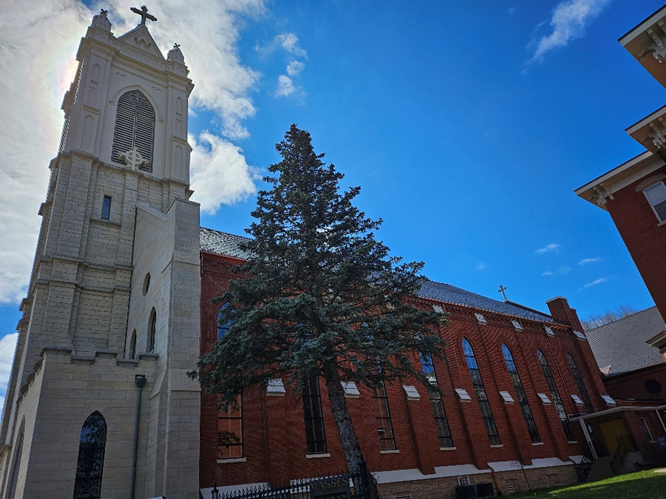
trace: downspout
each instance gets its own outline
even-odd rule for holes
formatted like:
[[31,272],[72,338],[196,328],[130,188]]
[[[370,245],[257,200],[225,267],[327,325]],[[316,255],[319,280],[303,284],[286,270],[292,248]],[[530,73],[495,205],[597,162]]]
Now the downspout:
[[141,402],[142,388],[146,383],[146,379],[145,375],[135,375],[135,383],[138,388],[137,399],[137,404],[134,437],[134,443],[132,469],[131,488],[130,498],[134,499],[135,497],[136,470],[137,466],[138,444]]

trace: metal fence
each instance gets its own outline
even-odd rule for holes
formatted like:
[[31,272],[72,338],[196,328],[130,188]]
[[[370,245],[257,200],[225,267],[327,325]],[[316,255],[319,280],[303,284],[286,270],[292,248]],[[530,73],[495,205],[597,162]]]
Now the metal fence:
[[376,484],[369,473],[362,471],[354,474],[344,472],[323,476],[291,480],[289,484],[278,486],[258,486],[232,492],[220,492],[214,486],[210,497],[205,496],[201,499],[309,499],[313,498],[330,499],[367,499],[378,496],[376,492]]

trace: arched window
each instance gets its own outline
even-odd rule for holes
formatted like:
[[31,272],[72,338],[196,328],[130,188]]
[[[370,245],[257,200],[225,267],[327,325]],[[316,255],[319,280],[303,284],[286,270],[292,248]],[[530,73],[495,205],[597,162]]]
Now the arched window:
[[217,339],[219,340],[227,334],[232,324],[233,320],[231,319],[224,321],[225,310],[229,308],[231,303],[227,302],[220,306],[217,316]]
[[482,416],[489,440],[491,445],[500,445],[501,443],[484,386],[475,356],[474,352],[468,340],[463,338],[462,342],[463,350],[468,368]]
[[588,413],[594,413],[594,408],[590,399],[586,388],[581,375],[575,362],[571,354],[567,353],[567,361],[571,372],[574,378],[581,395],[584,404]]
[[502,352],[514,387],[529,434],[533,443],[537,443],[541,442],[540,436],[528,403],[519,374],[510,350],[509,349],[506,344],[502,344]]
[[542,351],[538,349],[537,354],[539,362],[542,368],[543,373],[546,380],[557,412],[563,426],[564,431],[568,441],[576,441],[572,431],[569,420],[561,399],[557,386],[547,361]]
[[105,420],[99,412],[94,412],[88,417],[83,425],[81,432],[75,485],[73,499],[97,499],[101,497],[104,459],[107,429]]
[[22,450],[24,435],[25,420],[23,420],[21,424],[18,436],[16,440],[14,456],[10,473],[8,479],[7,495],[6,496],[7,499],[14,499],[17,485],[20,466],[22,455]]
[[155,308],[153,308],[151,312],[149,323],[148,340],[148,352],[154,352],[156,343],[156,320],[157,320]]
[[420,353],[420,358],[423,371],[429,382],[427,388],[434,419],[437,431],[440,448],[449,448],[454,447],[452,437],[443,404],[441,393],[437,390],[438,384],[433,361],[431,355],[424,353]]
[[136,359],[136,344],[137,338],[136,330],[134,330],[131,337],[130,341],[129,352],[129,358],[132,359]]
[[119,156],[129,151],[135,146],[146,162],[138,168],[152,172],[153,149],[155,120],[155,112],[147,98],[139,90],[133,90],[125,93],[119,98],[115,125],[112,152],[112,161],[118,163],[125,164],[124,160]]

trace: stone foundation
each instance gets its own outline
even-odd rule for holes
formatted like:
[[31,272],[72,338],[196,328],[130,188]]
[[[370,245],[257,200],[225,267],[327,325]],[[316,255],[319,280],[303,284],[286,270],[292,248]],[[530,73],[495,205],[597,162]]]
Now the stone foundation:
[[[577,475],[573,465],[567,465],[501,472],[492,472],[469,475],[470,483],[493,482],[495,492],[501,492],[503,496],[539,489],[569,484],[577,482]],[[457,476],[379,484],[381,496],[385,499],[454,499],[456,495],[455,487],[459,484]]]

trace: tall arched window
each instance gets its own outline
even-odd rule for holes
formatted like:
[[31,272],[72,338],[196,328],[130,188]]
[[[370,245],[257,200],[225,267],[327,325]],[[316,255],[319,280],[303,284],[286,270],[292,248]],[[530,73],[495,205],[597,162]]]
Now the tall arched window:
[[88,417],[83,425],[81,432],[75,485],[73,499],[97,499],[101,497],[104,459],[107,429],[105,420],[99,412],[94,412]]
[[157,320],[155,308],[153,308],[151,312],[149,323],[148,338],[148,352],[154,352],[156,343],[156,320]]
[[533,443],[537,443],[541,442],[540,436],[530,409],[524,389],[516,366],[510,350],[509,349],[506,344],[502,344],[502,352],[514,387],[529,434]]
[[539,362],[542,368],[543,373],[546,380],[557,412],[563,426],[564,431],[568,441],[576,441],[572,431],[569,420],[561,399],[556,383],[544,354],[538,348],[537,353]]
[[14,499],[15,497],[16,489],[18,481],[18,477],[22,455],[22,450],[24,435],[25,420],[23,420],[21,424],[18,436],[15,445],[15,450],[10,473],[8,477],[7,495],[6,496],[7,499]]
[[232,324],[233,320],[229,319],[225,321],[224,320],[225,311],[230,307],[230,303],[226,302],[220,306],[217,316],[217,339],[219,340],[226,335],[230,328]]
[[588,413],[594,413],[594,408],[590,399],[586,388],[581,375],[575,362],[571,354],[567,353],[567,361],[571,372],[574,378],[581,395],[584,404]]
[[454,446],[448,422],[444,408],[441,394],[437,389],[438,383],[431,355],[425,353],[421,353],[420,358],[423,371],[429,382],[427,388],[438,436],[440,448],[450,448]]
[[152,172],[153,149],[155,121],[155,112],[147,98],[139,90],[133,90],[125,93],[119,98],[115,126],[112,153],[112,161],[117,163],[126,164],[119,155],[128,152],[135,145],[145,161],[139,168]]
[[132,359],[136,359],[136,345],[137,337],[136,330],[134,330],[131,337],[130,341],[129,350],[129,358]]
[[463,338],[462,342],[463,350],[468,368],[482,416],[489,440],[491,445],[497,445],[501,444],[488,399],[475,356],[474,352],[468,340]]

